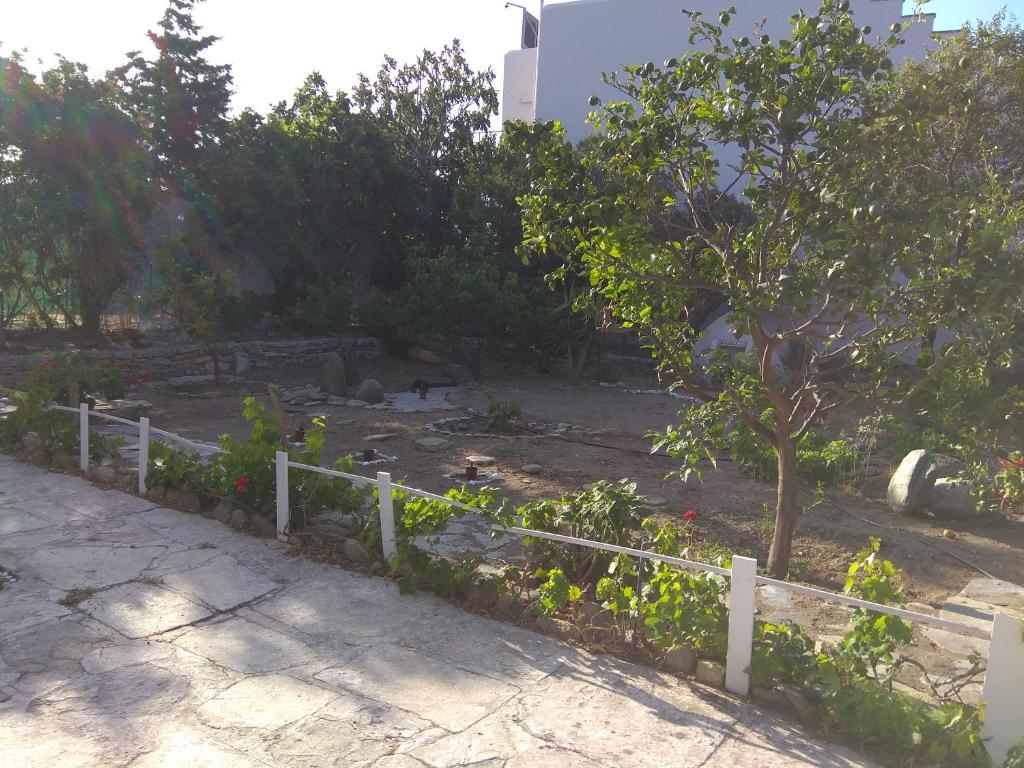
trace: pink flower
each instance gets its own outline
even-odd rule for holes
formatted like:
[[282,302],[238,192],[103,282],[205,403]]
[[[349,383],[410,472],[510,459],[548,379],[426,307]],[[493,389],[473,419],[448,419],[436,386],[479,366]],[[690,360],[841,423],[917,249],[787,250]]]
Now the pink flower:
[[234,488],[235,492],[240,494],[245,492],[250,482],[250,477],[244,474],[238,478],[234,484]]
[[684,512],[684,519],[688,522],[693,522],[696,518],[698,513],[691,509]]

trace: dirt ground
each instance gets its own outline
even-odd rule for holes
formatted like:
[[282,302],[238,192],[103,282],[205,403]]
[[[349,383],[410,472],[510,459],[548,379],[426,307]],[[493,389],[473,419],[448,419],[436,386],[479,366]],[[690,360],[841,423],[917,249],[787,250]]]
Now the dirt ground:
[[[323,403],[286,415],[291,429],[322,413],[328,419],[325,459],[371,446],[399,459],[385,468],[414,486],[442,492],[454,484],[442,475],[463,468],[470,454],[495,456],[505,492],[516,502],[552,497],[598,480],[632,479],[645,497],[662,497],[668,503],[653,510],[653,516],[680,519],[686,509],[696,510],[699,537],[766,562],[770,539],[775,487],[749,479],[727,460],[705,469],[703,483],[667,477],[677,466],[669,456],[651,456],[646,433],[672,423],[685,401],[662,395],[625,392],[657,388],[653,377],[626,379],[619,388],[524,372],[498,371],[486,374],[480,382],[467,381],[449,398],[455,409],[414,414]],[[853,496],[828,488],[829,501],[807,509],[798,527],[791,579],[839,590],[849,561],[872,535],[883,538],[883,555],[903,569],[909,599],[934,605],[959,590],[972,578],[985,574],[1016,583],[1024,583],[1024,521],[1017,514],[960,524],[894,514],[884,504],[884,482],[889,475],[884,471],[867,493]],[[267,383],[288,387],[318,383],[318,368],[250,371],[245,381],[177,390],[162,384],[143,384],[135,394],[154,404],[149,416],[154,425],[193,438],[212,441],[225,432],[241,438],[248,430],[241,414],[242,398],[250,393],[267,402]],[[523,420],[568,423],[579,426],[560,438],[444,436],[450,444],[438,451],[424,451],[414,441],[435,434],[426,430],[428,424],[443,418],[488,410],[489,398],[520,403]],[[360,361],[359,376],[379,379],[387,392],[405,391],[416,378],[439,383],[443,372],[439,366],[389,358]],[[533,476],[520,470],[525,464],[540,464],[544,471]],[[366,435],[392,433],[385,441],[366,443]],[[954,529],[955,540],[941,537],[945,528]]]

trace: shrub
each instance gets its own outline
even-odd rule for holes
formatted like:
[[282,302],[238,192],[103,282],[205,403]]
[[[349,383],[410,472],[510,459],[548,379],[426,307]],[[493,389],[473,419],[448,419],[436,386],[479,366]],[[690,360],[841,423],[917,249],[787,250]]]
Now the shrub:
[[[618,545],[631,544],[631,536],[641,528],[643,501],[636,492],[636,484],[622,479],[616,483],[601,481],[586,489],[570,493],[557,500],[542,501],[526,504],[517,511],[523,518],[523,527]],[[537,567],[561,569],[574,584],[589,585],[605,572],[613,558],[612,553],[560,544],[546,539],[528,537],[523,540],[530,562]]]
[[[797,466],[799,474],[807,480],[823,482],[835,482],[855,475],[864,458],[859,448],[854,444],[844,439],[827,440],[821,430],[811,430],[802,437],[797,448]],[[777,460],[775,450],[744,424],[737,424],[730,433],[728,439],[731,458],[743,471],[760,481],[777,481]]]
[[37,388],[54,402],[63,405],[77,406],[79,402],[97,398],[116,399],[123,398],[127,393],[129,381],[128,373],[120,366],[94,358],[82,352],[60,353],[32,370],[29,380],[29,388]]
[[[275,465],[277,451],[287,451],[292,461],[319,466],[324,439],[324,422],[315,418],[307,432],[305,447],[298,449],[284,444],[276,416],[269,414],[262,403],[251,397],[245,399],[243,414],[252,425],[249,438],[240,441],[223,434],[219,441],[220,450],[204,464],[197,453],[178,449],[155,441],[150,448],[149,483],[201,491],[242,506],[268,517],[274,516],[276,506],[276,488]],[[362,511],[370,491],[354,486],[349,480],[293,469],[289,474],[289,502],[292,508],[291,523],[293,529],[301,528],[309,516],[326,509],[355,513]],[[350,457],[342,457],[332,465],[337,470],[352,473],[355,465]]]
[[317,334],[337,332],[345,328],[350,322],[352,315],[352,296],[348,287],[332,281],[307,285],[305,294],[285,309],[285,317],[287,322],[298,330]]
[[[10,400],[16,409],[0,422],[0,444],[11,446],[22,440],[30,433],[34,433],[39,439],[42,449],[50,459],[57,454],[78,454],[80,435],[78,421],[73,414],[49,410],[52,389],[46,385],[34,381],[26,391],[13,393]],[[108,458],[117,458],[122,441],[121,437],[107,437],[91,434],[89,444],[90,461],[98,462]]]

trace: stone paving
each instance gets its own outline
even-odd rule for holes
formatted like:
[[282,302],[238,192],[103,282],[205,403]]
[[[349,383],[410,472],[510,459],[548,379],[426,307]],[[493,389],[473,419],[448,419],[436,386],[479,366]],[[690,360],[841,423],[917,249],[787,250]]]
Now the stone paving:
[[[864,766],[854,753],[819,741],[782,718],[720,693],[611,658],[594,656],[523,629],[472,615],[427,594],[403,595],[389,582],[290,557],[279,544],[238,534],[212,520],[155,507],[145,500],[91,486],[80,478],[51,474],[0,455],[0,563],[18,576],[0,592],[0,765],[20,768],[64,766],[224,766],[363,766],[377,768],[468,765],[492,768],[675,766]],[[72,589],[78,604],[60,603]]]

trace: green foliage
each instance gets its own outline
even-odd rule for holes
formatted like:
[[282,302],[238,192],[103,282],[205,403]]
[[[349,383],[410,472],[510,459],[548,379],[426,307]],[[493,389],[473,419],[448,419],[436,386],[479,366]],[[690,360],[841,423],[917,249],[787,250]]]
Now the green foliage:
[[563,609],[571,603],[578,601],[581,597],[582,593],[579,587],[569,583],[561,569],[557,568],[546,570],[542,568],[535,573],[535,578],[542,581],[538,587],[538,610],[541,614],[546,616]]
[[489,430],[499,433],[507,433],[513,431],[515,425],[521,414],[521,404],[515,401],[496,400],[488,393],[488,416],[490,420]]
[[[812,481],[833,483],[854,476],[863,460],[861,452],[856,445],[844,439],[826,440],[823,431],[815,429],[807,431],[797,444],[796,455],[798,472],[802,478]],[[778,462],[775,450],[740,421],[728,434],[728,444],[731,458],[739,467],[757,480],[774,481],[778,479]]]
[[[624,555],[618,555],[611,562],[596,587],[596,595],[620,622],[628,625],[658,647],[665,648],[681,644],[690,645],[709,655],[724,656],[727,644],[728,614],[724,599],[729,589],[724,579],[716,574],[680,570],[676,567],[644,560],[638,562]],[[642,524],[649,541],[644,546],[659,554],[676,557],[690,557],[689,550],[682,549],[676,529],[670,525],[659,526],[649,519]],[[717,565],[728,567],[727,560],[718,560]]]
[[789,621],[778,624],[758,621],[755,625],[751,678],[755,685],[770,685],[783,682],[803,684],[808,680],[817,660],[813,640],[797,625]]
[[[89,398],[119,399],[126,395],[128,388],[128,375],[123,368],[93,357],[82,352],[72,352],[59,354],[33,368],[29,378],[29,388],[38,388],[58,404],[75,406]],[[77,399],[74,403],[70,402],[71,393],[75,393]]]
[[350,320],[352,312],[352,296],[348,287],[332,281],[308,285],[304,295],[286,308],[285,315],[288,322],[298,330],[316,334],[340,332],[346,328]]
[[[485,486],[474,492],[464,487],[450,490],[444,496],[458,505],[429,499],[402,491],[393,491],[395,530],[398,553],[391,565],[393,572],[400,574],[400,583],[405,590],[424,585],[441,595],[462,594],[478,581],[477,569],[482,561],[481,557],[475,556],[454,560],[434,556],[416,545],[416,539],[422,537],[428,547],[437,544],[451,521],[460,519],[471,513],[466,507],[486,521],[503,525],[511,524],[511,510],[505,501],[498,502],[497,489]],[[369,525],[366,536],[375,540],[379,535],[379,523]]]
[[147,483],[150,487],[159,486],[174,488],[196,492],[204,489],[204,468],[201,458],[197,452],[174,446],[159,439],[153,439],[150,444],[147,474]]
[[[998,163],[986,149],[1010,116],[1018,113],[1020,49],[1008,41],[1000,50],[1006,63],[994,88],[965,68],[958,78],[964,89],[1001,106],[974,110],[976,125],[948,132],[945,153],[927,138],[962,123],[963,98],[948,98],[918,114],[918,101],[930,102],[928,64],[916,90],[895,81],[892,55],[903,34],[899,24],[880,40],[861,31],[846,0],[823,0],[818,10],[794,14],[786,39],[730,37],[730,12],[713,23],[691,12],[690,49],[660,66],[650,62],[605,75],[613,100],[595,99],[592,120],[600,137],[586,154],[566,146],[558,126],[542,129],[556,137],[536,144],[543,173],[523,198],[526,243],[535,253],[559,255],[566,265],[555,276],[574,275],[589,288],[590,297],[607,305],[609,320],[637,331],[649,344],[667,381],[699,403],[677,428],[669,427],[663,441],[688,471],[726,438],[713,423],[741,421],[782,457],[775,537],[768,568],[776,577],[786,574],[796,514],[795,444],[826,413],[867,394],[897,401],[936,382],[942,369],[984,359],[1019,319],[1024,261],[1006,256],[1017,248],[1022,211],[1013,181],[1018,162]],[[732,333],[750,339],[753,354],[740,362],[702,351],[700,330],[710,307],[726,305]],[[919,376],[896,375],[891,350],[916,346],[942,326],[957,334],[957,343]],[[962,155],[972,158],[966,169],[939,159]],[[758,419],[767,406],[774,410],[770,425]],[[835,455],[813,471],[832,472]],[[785,372],[773,365],[781,357],[792,358]],[[906,285],[890,279],[899,272],[908,277]]]
[[[49,410],[52,399],[50,387],[37,381],[24,392],[11,392],[10,402],[16,409],[0,422],[0,445],[13,446],[31,432],[38,436],[43,451],[51,458],[56,454],[77,455],[79,447],[80,435],[78,420],[74,414]],[[90,460],[94,462],[118,458],[122,440],[119,436],[107,437],[92,433],[89,442]]]
[[1024,503],[1024,451],[1012,451],[1007,457],[1000,459],[1000,468],[993,478],[993,485],[1003,505]]
[[[204,463],[197,453],[154,441],[151,446],[148,480],[150,484],[200,491],[245,507],[267,517],[272,517],[276,507],[275,453],[282,451],[289,453],[290,460],[314,466],[320,465],[325,423],[319,418],[314,419],[306,432],[306,443],[301,449],[285,445],[276,417],[268,413],[264,405],[251,396],[244,400],[243,416],[251,423],[250,436],[242,441],[223,434],[219,440],[220,451],[214,454]],[[354,485],[349,480],[293,469],[289,474],[289,502],[292,508],[291,523],[293,529],[301,528],[307,518],[325,509],[361,514],[370,492]],[[353,474],[354,461],[346,456],[335,461],[331,468]]]
[[[522,517],[524,528],[555,533],[618,545],[629,545],[631,536],[640,529],[643,500],[636,494],[636,484],[623,479],[615,483],[600,481],[586,489],[569,493],[559,499],[529,503],[516,510]],[[613,558],[611,553],[561,544],[537,537],[524,537],[523,543],[531,563],[547,569],[558,568],[574,583],[589,586],[605,572]]]

